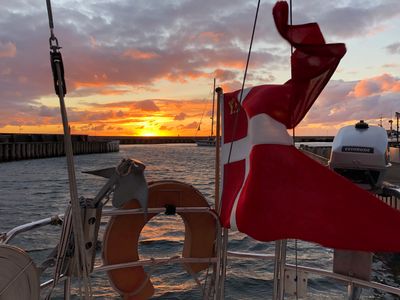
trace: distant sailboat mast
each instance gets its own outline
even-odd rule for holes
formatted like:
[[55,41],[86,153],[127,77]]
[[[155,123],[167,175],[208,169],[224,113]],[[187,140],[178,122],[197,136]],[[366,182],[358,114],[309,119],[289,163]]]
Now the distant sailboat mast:
[[214,111],[215,103],[215,96],[216,82],[216,78],[214,78],[213,81],[213,98],[212,107],[211,126],[211,131],[210,138],[214,137],[213,136],[214,119],[214,113],[215,109]]
[[[213,127],[214,129],[214,116],[215,108],[214,110],[215,104],[215,96],[216,82],[216,78],[214,78],[213,81],[213,97],[212,106],[211,123],[210,136],[206,139],[203,138],[199,139],[196,140],[196,144],[199,146],[211,146],[211,147],[215,146],[215,141],[214,132]],[[200,129],[200,125],[199,123],[198,130],[199,131]],[[204,116],[204,111],[203,114]]]

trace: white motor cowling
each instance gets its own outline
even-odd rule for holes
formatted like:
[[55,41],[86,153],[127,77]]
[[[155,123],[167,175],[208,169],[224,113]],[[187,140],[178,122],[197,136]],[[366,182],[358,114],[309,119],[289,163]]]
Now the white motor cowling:
[[386,130],[378,126],[370,126],[362,120],[354,126],[347,126],[340,129],[333,141],[331,155],[329,163],[329,167],[334,171],[342,175],[361,187],[368,190],[380,188],[382,184],[387,168],[390,166],[388,154],[388,140]]
[[[387,169],[390,165],[388,157],[388,140],[386,130],[378,126],[370,126],[362,120],[354,126],[347,126],[340,129],[333,141],[329,167],[334,171],[347,178],[362,188],[370,191],[374,193],[378,192],[382,187],[384,177]],[[333,272],[350,276],[369,281],[371,276],[372,260],[372,253],[367,252],[351,251],[335,249],[334,253]],[[355,287],[349,295],[348,299],[360,299],[361,291],[361,287]],[[355,214],[354,221],[357,222],[357,215]]]

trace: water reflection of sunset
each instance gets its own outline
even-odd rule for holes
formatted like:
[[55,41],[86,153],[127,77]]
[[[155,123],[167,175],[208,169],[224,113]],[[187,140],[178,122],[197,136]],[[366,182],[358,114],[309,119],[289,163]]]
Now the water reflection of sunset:
[[[139,241],[139,259],[164,258],[181,257],[182,253],[185,234],[185,226],[182,218],[178,215],[168,216],[160,214],[151,219],[145,226],[142,231]],[[146,272],[151,275],[151,280],[156,289],[156,293],[161,291],[176,292],[181,292],[189,290],[197,290],[200,295],[200,290],[190,274],[188,274],[183,264],[177,263],[163,265],[156,265],[145,268]],[[207,273],[205,270],[198,274],[200,280],[203,281]]]
[[140,238],[140,243],[151,243],[157,241],[162,241],[167,240],[175,242],[182,242],[183,244],[184,236],[185,226],[182,219],[179,215],[169,216],[159,215],[154,217],[146,224],[141,233]]

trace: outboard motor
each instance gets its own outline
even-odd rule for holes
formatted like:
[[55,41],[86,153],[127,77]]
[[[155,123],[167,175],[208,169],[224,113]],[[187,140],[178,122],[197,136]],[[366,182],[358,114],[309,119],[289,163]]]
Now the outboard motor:
[[347,126],[340,129],[333,141],[332,150],[329,165],[332,170],[347,178],[364,189],[369,190],[376,190],[381,187],[387,169],[390,165],[388,151],[388,140],[386,130],[378,126],[370,126],[362,120],[354,126]]
[[[387,169],[390,165],[388,151],[388,140],[386,130],[378,126],[370,126],[362,120],[354,126],[347,126],[340,129],[333,141],[329,167],[334,171],[345,177],[362,188],[375,193],[379,192],[383,186],[383,180]],[[334,249],[334,253],[333,272],[350,276],[369,281],[371,275],[372,257],[372,253],[360,251],[351,251]],[[349,285],[348,296],[348,300],[359,300],[362,292],[362,288]],[[357,215],[354,216],[356,222]]]

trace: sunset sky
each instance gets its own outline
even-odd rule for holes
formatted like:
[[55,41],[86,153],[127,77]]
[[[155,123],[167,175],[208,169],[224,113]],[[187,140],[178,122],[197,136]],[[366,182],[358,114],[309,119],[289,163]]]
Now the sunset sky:
[[[76,134],[105,135],[139,135],[188,136],[209,135],[213,77],[227,91],[234,91],[241,86],[257,1],[237,0],[52,0],[56,36],[62,48],[67,86],[66,102],[72,132]],[[373,125],[382,121],[384,128],[389,128],[389,121],[400,108],[400,0],[293,0],[293,24],[317,21],[328,42],[345,42],[347,47],[347,53],[330,82],[296,131],[300,135],[334,135],[340,127],[364,118]],[[49,59],[49,31],[45,0],[0,0],[0,132],[31,133],[62,133],[58,99],[54,94]],[[262,0],[246,87],[260,84],[283,83],[289,79],[289,47],[276,31],[271,12],[275,0]]]

